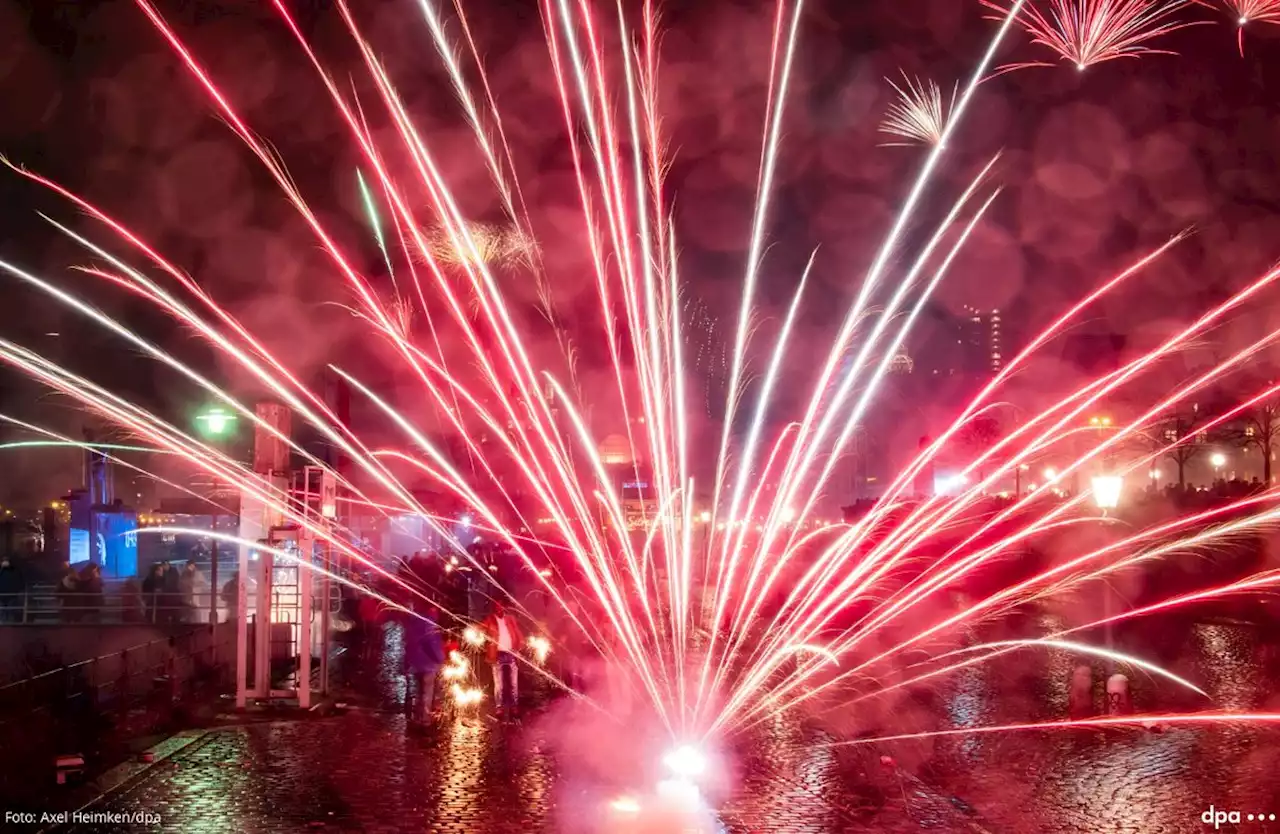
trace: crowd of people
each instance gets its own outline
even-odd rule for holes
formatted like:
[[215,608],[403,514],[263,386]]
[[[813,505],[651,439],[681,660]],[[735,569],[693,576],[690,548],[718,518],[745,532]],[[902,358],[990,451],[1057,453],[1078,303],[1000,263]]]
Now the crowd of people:
[[141,615],[147,622],[160,623],[203,622],[208,618],[210,584],[193,560],[189,562],[180,570],[167,560],[153,565],[139,586],[133,578],[126,581],[123,606],[125,621],[135,621]]
[[[403,673],[406,684],[405,708],[413,728],[432,723],[444,712],[435,689],[444,683],[443,672],[455,652],[462,652],[479,673],[487,702],[498,720],[512,720],[519,716],[522,677],[540,660],[528,641],[531,635],[548,637],[551,648],[547,680],[558,681],[568,689],[592,694],[623,716],[631,710],[631,680],[623,665],[605,657],[577,624],[588,617],[570,594],[569,610],[549,612],[550,622],[533,622],[525,610],[518,616],[500,594],[474,594],[469,572],[438,555],[419,554],[403,561],[398,577],[452,611],[418,598],[408,611],[397,611],[378,598],[397,599],[404,597],[387,583],[374,583],[378,594],[361,595],[354,608],[359,653],[364,663],[374,663],[384,650],[384,629],[393,622],[400,628],[403,646]],[[476,611],[475,596],[484,599],[482,611]]]
[[59,622],[75,623],[86,622],[163,623],[202,622],[207,620],[209,583],[194,562],[189,562],[181,569],[167,561],[154,564],[144,578],[130,577],[120,584],[118,593],[107,595],[101,566],[92,562],[78,567],[64,561],[52,586],[38,582],[32,587],[23,571],[7,556],[0,560],[0,623],[16,624],[26,621],[45,620],[53,614]]

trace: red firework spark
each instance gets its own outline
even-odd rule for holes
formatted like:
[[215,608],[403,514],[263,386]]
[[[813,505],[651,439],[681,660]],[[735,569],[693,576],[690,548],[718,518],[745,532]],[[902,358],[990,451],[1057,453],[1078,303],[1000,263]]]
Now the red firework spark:
[[[338,475],[351,501],[377,509],[418,514],[473,565],[443,518],[422,505],[405,483],[419,473],[476,511],[476,525],[509,546],[584,635],[628,669],[672,734],[687,737],[749,726],[840,686],[872,698],[889,688],[866,684],[964,627],[1023,603],[1065,594],[1150,559],[1213,546],[1280,520],[1280,490],[1134,532],[954,610],[938,605],[948,591],[1043,533],[1100,521],[1088,508],[1088,490],[1057,503],[1019,494],[1002,510],[984,509],[997,482],[1068,437],[1062,478],[1125,457],[1114,474],[1144,477],[1152,462],[1188,437],[1135,456],[1119,452],[1162,413],[1194,398],[1280,339],[1273,330],[1165,395],[1105,436],[1081,427],[1092,408],[1124,394],[1163,360],[1202,340],[1280,279],[1280,269],[1268,272],[1154,348],[1033,413],[966,464],[960,494],[912,499],[913,484],[972,422],[993,410],[1008,383],[1051,341],[1176,244],[1178,236],[1108,279],[1053,321],[979,393],[945,432],[889,483],[886,493],[865,518],[849,526],[816,520],[816,505],[916,319],[995,196],[985,180],[996,160],[977,173],[929,236],[904,244],[942,154],[1009,27],[1019,23],[1078,67],[1151,51],[1144,42],[1179,26],[1169,15],[1183,3],[1051,1],[1047,17],[1029,3],[986,3],[1005,12],[1004,25],[948,107],[921,132],[934,145],[823,357],[802,414],[774,437],[767,430],[778,374],[802,305],[798,291],[747,402],[741,384],[752,372],[747,339],[758,313],[756,294],[802,4],[782,1],[775,16],[756,206],[733,348],[727,423],[747,424],[743,439],[723,432],[709,504],[695,504],[675,230],[670,226],[659,96],[656,14],[647,3],[634,34],[620,10],[614,31],[586,0],[543,0],[541,7],[568,157],[575,169],[583,233],[616,390],[591,392],[621,405],[630,447],[652,463],[654,494],[634,532],[583,407],[558,380],[565,368],[534,362],[531,336],[494,273],[483,235],[463,215],[432,148],[346,4],[338,5],[391,131],[375,144],[358,106],[318,57],[282,0],[272,4],[323,83],[381,197],[401,251],[384,246],[384,258],[401,261],[393,293],[368,278],[195,55],[148,0],[134,0],[307,224],[372,338],[385,341],[401,379],[415,380],[441,423],[461,440],[467,463],[451,458],[415,422],[349,373],[338,371],[405,436],[404,448],[377,447],[327,409],[323,400],[204,289],[121,222],[48,180],[25,174],[70,199],[167,280],[162,284],[77,232],[58,227],[95,257],[90,273],[165,310],[271,391],[350,459],[371,484],[366,491]],[[384,574],[343,530],[320,526],[291,495],[160,417],[20,346],[0,338],[0,359],[239,490]],[[513,227],[525,236],[532,225],[480,56],[460,4],[455,7],[475,66],[466,68],[431,3],[419,2]],[[0,268],[164,363],[257,425],[254,411],[117,320],[11,263]],[[1227,594],[1273,588],[1278,576],[1266,573],[1122,614],[1134,617]],[[568,562],[592,611],[573,607],[555,569]],[[934,652],[928,678],[976,661]],[[854,602],[871,605],[854,623],[841,618]],[[426,593],[411,582],[389,576],[406,595]],[[441,345],[465,356],[452,372]],[[537,246],[520,267],[541,269]],[[431,338],[415,340],[415,321],[425,322]],[[989,643],[979,660],[1011,650]],[[388,170],[391,158],[408,160],[406,170]],[[1273,386],[1248,402],[1280,395]]]
[[[1032,36],[1033,42],[1048,48],[1081,71],[1093,65],[1121,58],[1135,57],[1146,54],[1176,54],[1169,51],[1145,46],[1149,41],[1194,23],[1175,20],[1175,14],[1191,0],[1028,0],[1018,15],[1019,25]],[[984,5],[996,11],[1002,19],[1013,10],[1014,4],[1006,0],[980,0]],[[1053,66],[1042,61],[1008,65],[1002,71],[1034,66]]]
[[1238,42],[1241,55],[1244,51],[1243,43],[1244,27],[1251,23],[1263,23],[1280,24],[1280,0],[1194,0],[1196,4],[1226,12],[1238,26]]

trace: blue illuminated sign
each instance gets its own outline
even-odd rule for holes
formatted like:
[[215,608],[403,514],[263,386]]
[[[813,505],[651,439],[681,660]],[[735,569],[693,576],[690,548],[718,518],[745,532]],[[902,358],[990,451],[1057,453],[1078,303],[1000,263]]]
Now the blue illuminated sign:
[[96,560],[102,567],[104,575],[116,577],[135,576],[137,569],[137,525],[136,516],[131,512],[95,512],[94,517]]
[[69,547],[68,562],[73,565],[90,561],[90,538],[88,530],[72,527],[69,531]]

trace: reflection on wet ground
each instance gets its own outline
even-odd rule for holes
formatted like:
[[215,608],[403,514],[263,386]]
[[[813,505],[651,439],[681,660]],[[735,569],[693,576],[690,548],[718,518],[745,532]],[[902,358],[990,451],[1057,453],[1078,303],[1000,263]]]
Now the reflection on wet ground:
[[[104,801],[98,809],[159,812],[165,831],[279,831],[594,832],[619,830],[604,809],[632,777],[589,769],[565,757],[597,753],[612,763],[650,755],[625,733],[583,733],[584,717],[561,700],[517,725],[499,725],[487,717],[449,723],[433,734],[413,735],[396,709],[404,700],[398,629],[389,625],[373,668],[349,668],[347,676],[363,694],[351,700],[364,706],[326,720],[253,725],[214,732]],[[1204,830],[1199,817],[1209,807],[1280,813],[1280,791],[1273,776],[1280,764],[1280,734],[1250,727],[1003,734],[833,747],[834,738],[814,725],[780,719],[759,726],[727,755],[733,788],[719,803],[722,830],[729,832],[935,831],[1046,832],[1176,832]],[[1212,703],[1163,679],[1131,673],[1134,700],[1140,710],[1274,707],[1274,645],[1259,627],[1218,623],[1177,625],[1157,631],[1118,630],[1115,647],[1153,658],[1206,689]],[[921,694],[914,709],[903,701],[875,714],[874,734],[1064,718],[1067,680],[1080,659],[1067,651],[1038,649],[970,668]],[[1280,832],[1280,824],[1267,822],[1247,830]],[[81,830],[134,830],[96,826]]]
[[[1280,813],[1280,789],[1272,775],[1280,765],[1280,733],[1268,727],[1225,725],[1219,727],[1083,730],[957,737],[903,744],[913,755],[927,760],[929,781],[942,791],[960,796],[978,809],[986,825],[996,830],[1033,831],[1182,832],[1204,830],[1199,816],[1211,806]],[[1138,712],[1276,709],[1273,649],[1262,626],[1210,623],[1116,634],[1116,649],[1154,659],[1206,690],[1209,700],[1166,680],[1126,668]],[[999,661],[989,668],[950,681],[944,695],[954,726],[966,726],[976,708],[976,725],[1062,719],[1066,712],[1066,685],[1071,669],[1083,660],[1066,651],[1037,649],[1034,655]],[[1116,669],[1095,660],[1095,705],[1103,708],[1102,680]],[[1280,826],[1257,824],[1249,830],[1280,831]],[[1181,645],[1175,651],[1165,644],[1174,634]]]

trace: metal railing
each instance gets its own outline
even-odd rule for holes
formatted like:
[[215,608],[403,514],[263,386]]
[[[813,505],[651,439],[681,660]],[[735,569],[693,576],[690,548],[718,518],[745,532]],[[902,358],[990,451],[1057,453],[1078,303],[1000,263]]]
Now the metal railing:
[[129,740],[181,722],[182,711],[191,709],[202,697],[215,698],[230,685],[234,653],[234,625],[199,626],[37,674],[0,687],[0,742],[12,767],[0,767],[0,795],[12,801],[36,797],[41,786],[51,782],[52,763],[55,756],[72,753],[109,762]]
[[[0,741],[14,762],[27,756],[32,766],[25,770],[40,771],[46,757],[72,751],[87,754],[119,739],[146,735],[171,721],[202,692],[214,697],[229,684],[234,629],[225,625],[217,627],[203,626],[131,646],[125,649],[58,667],[0,687]],[[0,786],[7,794],[33,774],[18,770],[4,773]]]
[[[104,624],[153,624],[208,623],[211,593],[207,591],[187,594],[160,591],[151,593],[131,592],[118,587],[100,592],[68,592],[55,585],[34,585],[14,593],[0,593],[0,625]],[[219,621],[225,619],[226,604],[218,598]]]
[[60,709],[77,702],[96,710],[105,707],[126,710],[140,696],[154,694],[157,682],[162,682],[175,696],[193,680],[219,677],[218,671],[232,660],[229,640],[233,635],[229,627],[198,626],[186,632],[161,637],[114,652],[64,665],[0,687],[0,728],[9,725],[18,717],[29,716],[33,713]]
[[[213,592],[207,588],[193,592],[158,591],[146,593],[117,580],[105,583],[102,592],[68,591],[53,583],[30,585],[17,592],[0,593],[0,625],[109,624],[196,624],[210,622],[210,602],[216,602],[218,623],[233,619],[237,600],[231,588]],[[329,606],[331,614],[341,611],[342,595],[340,586],[333,584],[330,588]],[[273,606],[284,605],[293,585],[274,588]],[[255,591],[252,583],[247,594],[249,611],[255,610]]]

